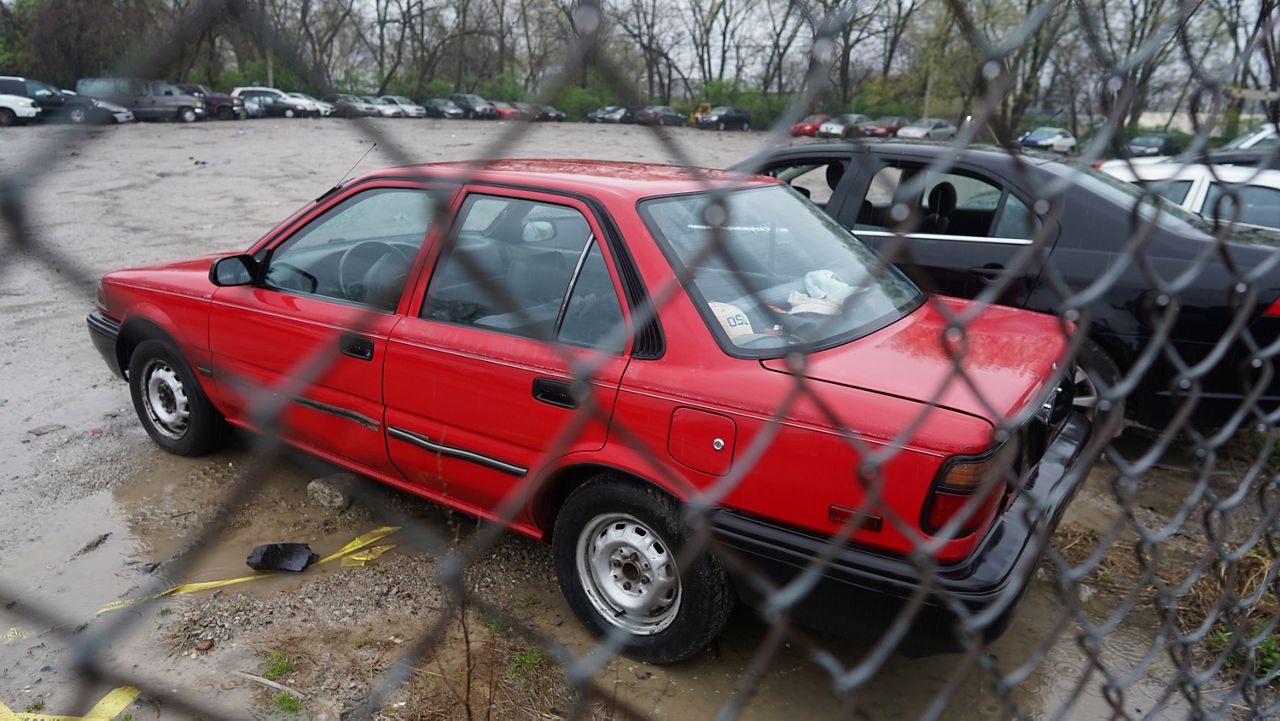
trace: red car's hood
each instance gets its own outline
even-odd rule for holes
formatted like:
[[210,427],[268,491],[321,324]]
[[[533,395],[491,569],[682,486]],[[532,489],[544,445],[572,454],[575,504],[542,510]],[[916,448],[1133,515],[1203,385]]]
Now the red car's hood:
[[135,287],[169,291],[186,295],[207,296],[212,292],[213,286],[208,280],[209,268],[215,260],[235,253],[220,253],[211,255],[164,264],[114,271],[104,276],[104,283],[117,283]]
[[[1038,397],[1049,382],[1055,380],[1055,367],[1063,358],[1067,344],[1059,320],[1052,316],[999,306],[990,306],[966,325],[962,365],[973,386],[956,373],[952,356],[943,349],[943,335],[948,325],[945,317],[930,301],[901,320],[864,338],[811,355],[805,375],[809,378],[937,405],[984,419],[994,425],[1003,417],[1013,416]],[[959,314],[974,305],[969,301],[935,297]],[[789,373],[784,358],[762,361],[766,369]]]

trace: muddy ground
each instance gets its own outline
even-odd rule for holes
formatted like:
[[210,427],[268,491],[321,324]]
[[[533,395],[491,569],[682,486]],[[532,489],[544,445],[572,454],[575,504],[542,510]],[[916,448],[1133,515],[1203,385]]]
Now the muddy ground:
[[[297,456],[278,461],[252,499],[238,507],[195,566],[178,574],[165,563],[219,507],[227,487],[250,460],[249,438],[212,457],[191,460],[161,454],[138,426],[125,385],[111,376],[89,343],[84,323],[94,289],[75,282],[71,265],[93,277],[111,269],[243,247],[334,183],[369,146],[369,139],[346,121],[263,120],[242,123],[148,124],[94,130],[84,139],[56,127],[5,130],[0,137],[0,169],[32,183],[25,207],[37,237],[67,259],[50,268],[6,247],[0,269],[0,419],[0,587],[0,699],[10,710],[81,714],[122,681],[112,677],[79,685],[75,649],[94,648],[118,678],[142,678],[152,690],[123,712],[139,719],[191,717],[181,703],[204,704],[234,717],[335,717],[367,697],[371,680],[394,663],[447,606],[431,554],[411,548],[403,532],[386,539],[398,547],[361,568],[334,562],[299,573],[95,615],[108,602],[181,583],[245,576],[244,555],[258,542],[306,541],[323,556],[393,516],[410,518],[445,538],[464,539],[475,525],[415,498],[380,488],[369,503],[338,512],[308,502],[306,483],[333,470]],[[1132,716],[1177,714],[1185,702],[1169,684],[1175,665],[1156,643],[1157,615],[1142,603],[1101,630],[1096,653],[1084,653],[1074,640],[1086,625],[1100,624],[1126,604],[1118,579],[1095,574],[1070,593],[1057,591],[1057,572],[1049,564],[1038,574],[1018,619],[976,670],[962,656],[892,657],[856,697],[856,718],[909,718],[927,711],[937,691],[956,685],[948,718],[987,718],[1014,704],[1028,716],[1050,716],[1067,701],[1081,719],[1113,715],[1100,686],[1108,676],[1126,688],[1118,704]],[[442,645],[380,712],[387,718],[464,718],[463,697],[482,718],[549,718],[572,715],[576,702],[554,660],[499,619],[473,611],[447,628]],[[593,674],[605,695],[584,705],[589,715],[622,717],[628,707],[662,719],[711,718],[730,697],[769,628],[751,612],[739,609],[720,644],[685,664],[663,668],[614,659]],[[467,583],[528,628],[582,655],[593,646],[558,594],[549,551],[510,535],[468,573]],[[850,708],[834,693],[832,676],[791,643],[772,662],[742,716],[748,718],[829,719]],[[532,127],[506,154],[662,161],[676,159],[645,130],[632,127],[545,125]],[[504,124],[384,120],[376,125],[416,160],[481,158]],[[1105,465],[1095,472],[1065,522],[1068,558],[1097,542],[1120,512]],[[1170,518],[1196,487],[1186,459],[1170,458],[1167,469],[1126,488],[1148,522]],[[708,133],[679,129],[669,133],[696,163],[721,167],[750,155],[766,138],[758,133]],[[872,649],[869,645],[824,638],[838,664],[851,668]],[[1004,699],[993,690],[993,675],[1021,668],[1017,682]],[[302,695],[296,703],[240,673],[270,678]],[[396,162],[384,143],[361,166],[366,170]],[[1192,547],[1203,534],[1193,519],[1181,534]],[[1226,493],[1235,481],[1229,475],[1213,479]],[[1123,439],[1136,452],[1144,441]]]

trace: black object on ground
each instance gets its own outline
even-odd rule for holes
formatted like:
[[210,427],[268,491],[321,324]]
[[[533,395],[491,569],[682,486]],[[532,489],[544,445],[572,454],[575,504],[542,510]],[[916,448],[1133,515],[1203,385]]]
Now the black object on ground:
[[247,558],[247,563],[253,570],[266,570],[299,572],[319,560],[319,556],[311,551],[308,544],[296,543],[275,543],[261,545],[254,548]]

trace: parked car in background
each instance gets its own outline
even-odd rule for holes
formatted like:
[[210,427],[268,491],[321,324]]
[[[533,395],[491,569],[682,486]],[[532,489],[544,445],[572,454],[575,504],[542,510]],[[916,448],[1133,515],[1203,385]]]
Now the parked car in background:
[[831,138],[847,138],[857,136],[856,126],[862,123],[869,122],[871,118],[862,114],[844,114],[830,118],[821,124],[816,133],[816,137]]
[[539,121],[562,122],[566,121],[566,114],[552,106],[543,104],[534,104],[537,110],[537,114],[534,119]]
[[1123,147],[1123,156],[1131,158],[1137,158],[1163,156],[1174,156],[1180,153],[1182,148],[1178,139],[1173,135],[1161,133],[1145,133],[1136,136],[1129,140]]
[[823,113],[809,115],[792,125],[789,130],[790,135],[794,137],[810,137],[815,136],[818,129],[822,123],[830,119],[830,115]]
[[1277,135],[1276,125],[1272,123],[1266,123],[1233,139],[1224,145],[1221,149],[1252,149],[1273,148],[1280,144],[1280,139]]
[[[16,76],[0,76],[0,94],[22,97],[34,101],[40,109],[39,119],[45,121],[62,121],[74,123],[104,122],[112,119],[110,112],[101,108],[100,101],[71,94],[64,93],[56,87],[40,81]],[[13,120],[17,120],[19,116],[15,113]]]
[[504,120],[520,120],[526,118],[525,113],[513,104],[509,102],[501,101],[490,101],[490,105],[497,114],[498,118]]
[[897,116],[883,116],[876,119],[857,124],[854,128],[858,136],[876,138],[887,138],[894,137],[900,129],[911,122],[908,118]]
[[[1088,339],[1080,357],[1088,373],[1076,378],[1075,403],[1084,408],[1098,405],[1097,380],[1110,387],[1132,369],[1148,344],[1161,336],[1150,301],[1161,292],[1148,273],[1167,278],[1179,277],[1193,258],[1199,271],[1191,284],[1179,292],[1179,312],[1168,330],[1169,345],[1188,366],[1204,361],[1239,312],[1227,299],[1237,297],[1238,268],[1266,268],[1280,246],[1274,234],[1252,231],[1257,236],[1216,249],[1211,226],[1198,217],[1161,201],[1146,208],[1156,220],[1143,250],[1144,264],[1126,262],[1135,205],[1144,197],[1141,189],[1090,168],[1077,168],[1042,157],[1013,155],[996,148],[885,142],[872,144],[813,144],[771,151],[740,165],[743,170],[760,169],[800,187],[814,174],[826,197],[809,190],[840,223],[878,249],[897,243],[896,264],[929,291],[969,299],[999,284],[996,303],[1048,313],[1055,312],[1062,295],[1049,283],[1047,269],[1069,289],[1084,290],[1111,268],[1117,274],[1100,295],[1080,311],[1088,318]],[[1170,387],[1178,372],[1163,354],[1153,358],[1122,408],[1111,407],[1109,414],[1125,411],[1141,423],[1161,428],[1183,402],[1196,402],[1191,418],[1200,428],[1221,425],[1238,409],[1259,372],[1248,364],[1249,350],[1241,340],[1201,378],[1199,389]],[[1248,329],[1260,347],[1280,340],[1280,272],[1255,279],[1259,303],[1247,312]],[[1265,411],[1280,408],[1280,378],[1273,379],[1258,402]],[[1060,202],[1067,212],[1046,216],[1032,210],[1040,198]],[[901,222],[891,219],[890,208],[902,204],[909,210]],[[1027,256],[1026,249],[1038,239],[1046,253]],[[1050,187],[1061,193],[1056,199],[1044,197]]]
[[[127,108],[105,100],[90,98],[84,98],[73,91],[65,89],[59,89],[61,93],[71,99],[87,100],[95,105],[96,111],[90,115],[91,122],[106,124],[118,124],[131,123],[136,121],[134,114]],[[74,123],[74,110],[71,119]]]
[[587,113],[586,118],[589,123],[616,123],[620,122],[621,114],[623,110],[622,106],[611,105],[602,107]]
[[1223,165],[1182,165],[1174,163],[1159,163],[1132,167],[1110,166],[1104,171],[1121,180],[1150,188],[1171,203],[1204,218],[1280,230],[1280,170]]
[[286,93],[291,97],[311,103],[316,107],[319,117],[329,117],[335,114],[336,110],[336,106],[332,103],[322,100],[316,98],[307,94],[298,92]]
[[244,97],[242,99],[247,118],[256,119],[267,117],[266,108],[263,103],[259,102],[259,98],[253,97]]
[[404,109],[397,104],[383,99],[377,96],[359,96],[362,100],[375,108],[379,117],[402,118],[406,116]]
[[401,108],[404,113],[404,117],[415,118],[422,118],[427,117],[426,109],[422,106],[414,102],[405,96],[391,95],[383,95],[381,99],[395,104]]
[[700,115],[696,126],[701,129],[713,129],[720,130],[735,129],[745,131],[750,129],[750,116],[748,112],[741,108],[729,106],[718,106],[713,108],[707,113]]
[[900,128],[896,133],[896,137],[904,139],[941,140],[952,140],[955,136],[958,130],[950,121],[932,118],[920,118]]
[[349,118],[380,116],[380,112],[376,106],[354,95],[348,94],[336,94],[324,97],[324,101],[334,105],[336,114],[340,117]]
[[643,125],[676,126],[684,126],[686,122],[684,116],[668,106],[651,105],[643,107],[635,113],[635,123]]
[[138,120],[176,120],[189,123],[205,117],[207,113],[203,100],[183,92],[178,88],[164,81],[121,78],[84,78],[77,81],[76,88],[77,95],[107,101],[130,110]]
[[36,122],[41,119],[42,111],[36,101],[24,96],[5,94],[0,94],[0,127],[8,127]]
[[462,109],[467,119],[482,119],[493,120],[499,117],[492,105],[479,95],[467,93],[455,93],[448,98]]
[[1036,128],[1020,137],[1020,144],[1026,148],[1041,150],[1063,154],[1068,154],[1074,151],[1077,145],[1077,139],[1066,129],[1046,126]]
[[222,120],[246,119],[247,115],[243,107],[243,99],[224,94],[215,93],[205,86],[200,84],[178,84],[177,87],[187,94],[204,100],[207,115]]
[[230,94],[234,97],[247,98],[256,98],[268,116],[277,117],[294,118],[312,116],[319,117],[319,109],[313,102],[291,96],[278,89],[260,86],[235,87]]
[[421,102],[426,112],[427,117],[451,119],[461,119],[467,114],[456,104],[452,101],[446,98],[431,98]]
[[589,122],[606,123],[616,123],[629,124],[635,122],[635,109],[624,106],[606,106],[588,114],[587,118]]
[[[333,188],[244,252],[108,273],[88,322],[92,342],[128,387],[141,425],[160,448],[181,456],[208,453],[226,441],[230,425],[253,429],[260,385],[296,384],[296,402],[281,405],[281,440],[370,477],[549,542],[561,590],[583,625],[641,661],[664,663],[690,658],[718,637],[738,599],[755,600],[744,566],[786,586],[822,557],[825,570],[787,612],[792,621],[882,630],[907,603],[929,643],[945,645],[924,621],[989,612],[988,638],[1004,630],[1063,511],[1086,475],[1091,425],[1063,385],[1067,336],[1056,317],[950,299],[935,301],[803,199],[771,179],[669,166],[583,161],[497,160],[410,166],[379,171]],[[736,480],[705,514],[718,543],[698,544],[681,499],[723,487],[727,474]],[[952,316],[969,314],[962,351],[938,343]],[[341,349],[325,369],[301,382],[295,370],[329,347]],[[869,454],[893,458],[878,468],[874,489],[855,481]],[[717,230],[704,224],[710,203],[722,203],[735,225]],[[814,401],[791,404],[799,373]],[[766,455],[747,453],[760,434],[773,434]],[[444,254],[428,243],[439,210]],[[604,416],[575,426],[586,400]],[[749,564],[727,564],[710,550],[724,547]],[[671,302],[653,303],[653,296],[684,285]],[[568,428],[572,445],[546,458]],[[572,382],[582,365],[591,367],[590,384]],[[715,232],[724,254],[703,252]],[[938,572],[921,574],[921,552]],[[727,256],[751,269],[736,276]],[[787,362],[803,348],[804,367]],[[776,420],[759,408],[783,408]]]

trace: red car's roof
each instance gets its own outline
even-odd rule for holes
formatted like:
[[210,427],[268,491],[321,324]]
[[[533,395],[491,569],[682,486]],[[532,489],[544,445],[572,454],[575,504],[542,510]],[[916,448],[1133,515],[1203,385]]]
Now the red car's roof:
[[395,175],[410,177],[425,176],[522,185],[565,191],[592,193],[606,192],[623,200],[707,190],[712,187],[720,189],[756,186],[778,183],[774,179],[761,176],[752,176],[728,171],[670,165],[613,161],[534,159],[500,159],[488,161],[459,161],[417,164],[370,173],[365,177]]

